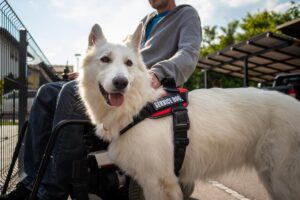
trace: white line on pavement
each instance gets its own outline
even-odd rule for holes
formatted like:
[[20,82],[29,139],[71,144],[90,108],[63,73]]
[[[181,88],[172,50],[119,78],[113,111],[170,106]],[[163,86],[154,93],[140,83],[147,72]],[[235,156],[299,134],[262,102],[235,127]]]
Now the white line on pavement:
[[227,187],[221,183],[217,182],[218,181],[209,180],[208,183],[209,183],[213,186],[229,194],[235,198],[239,200],[252,200],[248,198],[247,198],[240,194],[238,192],[231,189]]

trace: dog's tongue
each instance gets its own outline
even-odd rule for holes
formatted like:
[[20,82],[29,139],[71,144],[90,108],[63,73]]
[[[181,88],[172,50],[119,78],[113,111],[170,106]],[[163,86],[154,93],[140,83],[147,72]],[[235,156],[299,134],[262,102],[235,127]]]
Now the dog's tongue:
[[120,93],[110,93],[109,95],[109,99],[111,106],[115,106],[117,107],[121,106],[124,100],[124,96]]

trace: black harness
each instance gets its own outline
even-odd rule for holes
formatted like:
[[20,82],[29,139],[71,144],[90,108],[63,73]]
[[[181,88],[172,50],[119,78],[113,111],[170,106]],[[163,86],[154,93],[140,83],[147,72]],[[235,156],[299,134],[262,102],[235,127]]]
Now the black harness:
[[[173,118],[174,144],[174,168],[176,176],[178,176],[184,160],[185,155],[186,147],[189,143],[189,138],[188,140],[187,132],[189,128],[189,123],[188,112],[186,108],[188,101],[188,91],[182,92],[176,87],[174,80],[169,80],[164,83],[164,88],[168,95],[164,97],[160,98],[156,101],[148,104],[142,109],[138,115],[134,117],[132,122],[130,124],[120,131],[120,135],[124,134],[124,133],[135,125],[147,118],[158,118],[166,116],[172,114]],[[163,112],[167,110],[171,108],[171,112]],[[154,114],[158,112],[162,113],[158,116]]]

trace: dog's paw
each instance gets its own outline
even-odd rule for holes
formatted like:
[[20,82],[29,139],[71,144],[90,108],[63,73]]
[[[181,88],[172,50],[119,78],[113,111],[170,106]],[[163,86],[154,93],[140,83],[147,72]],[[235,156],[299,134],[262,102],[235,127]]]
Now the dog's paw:
[[105,127],[103,124],[99,124],[101,125],[97,125],[96,128],[96,134],[99,138],[104,140],[107,141],[111,141],[112,137],[111,139],[111,134],[110,134],[108,129],[106,128]]

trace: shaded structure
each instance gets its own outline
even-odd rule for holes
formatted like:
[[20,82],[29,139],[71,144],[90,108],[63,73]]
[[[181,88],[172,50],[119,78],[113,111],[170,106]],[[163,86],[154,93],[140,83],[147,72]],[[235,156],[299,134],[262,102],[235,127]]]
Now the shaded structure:
[[277,29],[281,31],[283,34],[300,39],[300,18],[293,20],[289,22],[283,24],[277,27]]
[[[199,60],[197,66],[203,70],[205,78],[205,85],[207,88],[207,74],[209,71],[213,71],[244,79],[244,86],[249,86],[249,80],[265,84],[271,84],[274,79],[278,74],[287,73],[295,73],[300,72],[300,40],[295,37],[300,35],[298,31],[297,34],[293,34],[294,37],[272,33],[273,32],[268,32],[252,37],[246,41],[235,44]],[[285,33],[294,33],[294,30],[298,30],[300,26],[299,20],[295,20],[285,26]]]

